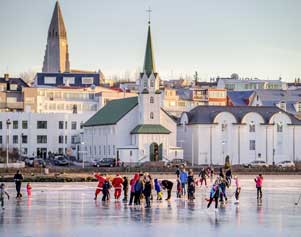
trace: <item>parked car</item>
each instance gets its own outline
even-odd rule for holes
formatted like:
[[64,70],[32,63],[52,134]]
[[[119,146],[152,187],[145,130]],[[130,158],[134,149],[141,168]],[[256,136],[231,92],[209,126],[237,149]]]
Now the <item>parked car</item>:
[[283,161],[276,164],[277,167],[282,168],[294,168],[295,166],[294,162],[286,160],[287,161]]
[[187,162],[183,159],[174,159],[166,163],[166,167],[167,167],[169,168],[179,166],[177,167],[183,166],[187,166]]
[[33,162],[33,167],[41,167],[45,168],[46,166],[46,162],[42,159],[34,159]]
[[58,166],[65,166],[69,165],[69,161],[64,157],[63,156],[59,156],[54,160],[54,164]]
[[25,164],[28,166],[33,166],[33,164],[35,157],[29,157],[25,159]]
[[99,161],[96,162],[94,166],[97,167],[115,167],[116,165],[116,159],[110,158],[105,158]]
[[249,163],[243,165],[244,167],[249,168],[259,167],[263,167],[267,168],[269,165],[264,161],[256,160],[254,161],[253,161]]

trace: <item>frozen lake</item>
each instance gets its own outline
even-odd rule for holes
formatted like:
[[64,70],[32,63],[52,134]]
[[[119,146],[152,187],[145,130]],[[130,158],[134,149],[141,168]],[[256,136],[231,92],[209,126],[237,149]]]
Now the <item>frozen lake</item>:
[[[93,200],[96,183],[32,183],[33,189],[33,196],[28,200],[25,190],[26,184],[23,184],[23,199],[19,201],[14,199],[15,192],[13,183],[7,183],[7,190],[11,196],[11,200],[5,202],[6,210],[0,210],[0,237],[45,237],[63,237],[84,236],[88,237],[101,236],[120,236],[124,237],[147,236],[155,237],[196,236],[220,236],[227,237],[240,236],[301,236],[301,201],[298,207],[294,205],[301,191],[301,176],[264,176],[263,199],[261,203],[257,203],[255,185],[253,180],[254,176],[240,176],[242,188],[239,206],[234,204],[234,197],[230,199],[227,205],[215,212],[213,205],[208,211],[206,208],[207,202],[204,197],[208,197],[209,188],[197,188],[196,199],[193,203],[183,200],[177,200],[174,193],[171,201],[153,201],[151,209],[129,207],[122,202],[111,201],[103,204],[100,199],[96,201]],[[234,192],[234,186],[228,190],[228,196]]]

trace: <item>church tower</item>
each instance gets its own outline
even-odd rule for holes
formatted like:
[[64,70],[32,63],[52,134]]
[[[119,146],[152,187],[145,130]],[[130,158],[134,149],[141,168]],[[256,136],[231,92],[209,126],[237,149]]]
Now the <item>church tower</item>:
[[67,38],[66,28],[64,22],[62,13],[58,0],[56,2],[48,32],[48,36],[44,59],[42,72],[69,72],[70,70],[69,56]]
[[160,99],[159,80],[159,76],[156,71],[155,64],[152,41],[150,21],[148,23],[148,29],[146,47],[144,61],[143,71],[140,75],[139,82],[139,124],[160,124]]

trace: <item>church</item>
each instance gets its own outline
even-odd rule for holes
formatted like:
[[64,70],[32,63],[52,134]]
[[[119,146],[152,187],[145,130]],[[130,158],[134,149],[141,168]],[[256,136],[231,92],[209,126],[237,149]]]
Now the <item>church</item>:
[[183,149],[176,146],[177,130],[177,121],[161,108],[161,93],[159,89],[159,75],[156,70],[153,49],[150,23],[149,21],[146,47],[143,70],[138,80],[139,86],[139,92],[137,97],[133,97],[115,100],[111,101],[87,121],[84,125],[84,133],[85,159],[90,160],[108,158],[118,158],[121,162],[132,163],[151,161],[168,161],[177,158],[183,158]]

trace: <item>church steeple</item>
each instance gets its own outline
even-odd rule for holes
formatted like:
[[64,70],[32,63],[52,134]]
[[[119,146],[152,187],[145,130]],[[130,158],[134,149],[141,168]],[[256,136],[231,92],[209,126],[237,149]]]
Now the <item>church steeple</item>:
[[42,72],[69,72],[70,70],[69,54],[68,50],[67,35],[63,17],[59,2],[57,0],[55,6],[52,16],[48,31],[47,43],[43,65]]
[[149,75],[156,72],[154,57],[153,49],[152,44],[151,29],[150,24],[150,20],[148,23],[148,30],[147,39],[145,55],[144,61],[143,72]]

